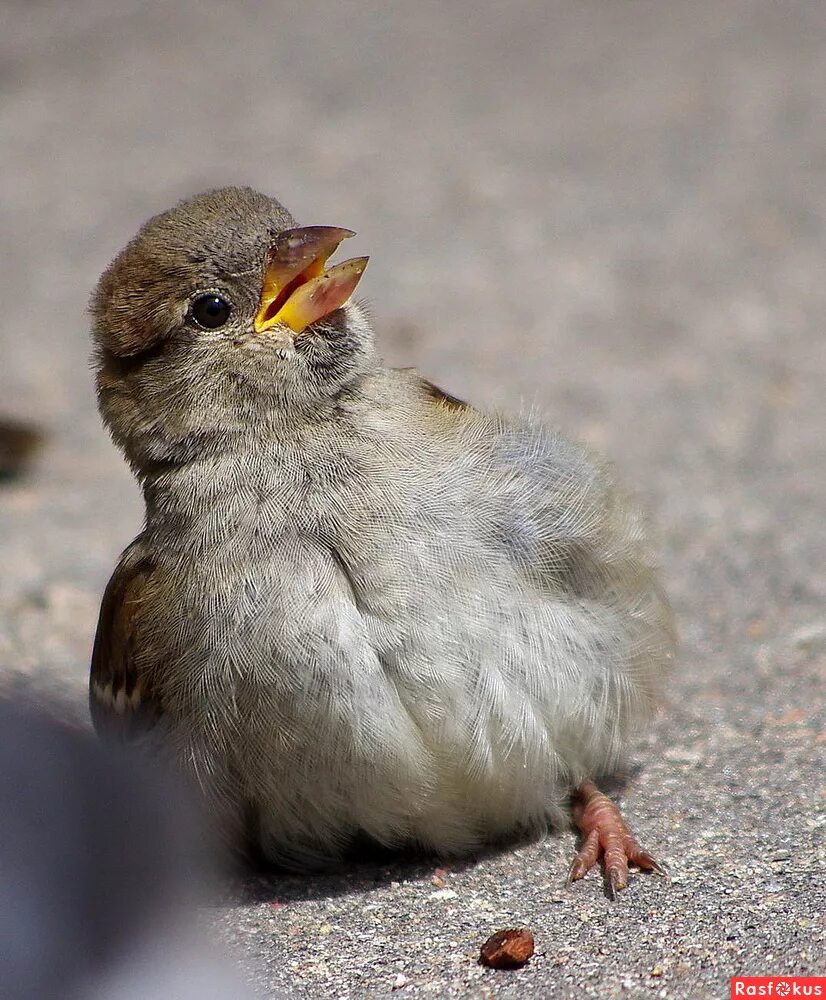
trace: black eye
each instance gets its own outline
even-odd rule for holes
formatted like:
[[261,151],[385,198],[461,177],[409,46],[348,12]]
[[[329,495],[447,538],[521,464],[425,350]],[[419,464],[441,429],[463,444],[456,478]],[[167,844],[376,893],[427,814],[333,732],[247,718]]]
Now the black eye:
[[209,293],[197,297],[192,303],[190,311],[190,317],[198,325],[206,329],[215,329],[225,325],[231,313],[231,306],[226,300],[214,293]]

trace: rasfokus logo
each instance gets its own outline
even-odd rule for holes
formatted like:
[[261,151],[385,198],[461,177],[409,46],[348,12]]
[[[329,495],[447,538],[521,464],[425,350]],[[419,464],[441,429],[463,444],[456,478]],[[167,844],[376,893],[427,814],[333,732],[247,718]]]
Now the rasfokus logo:
[[822,997],[826,1000],[826,977],[783,976],[785,977],[735,977],[730,980],[730,998],[765,998]]

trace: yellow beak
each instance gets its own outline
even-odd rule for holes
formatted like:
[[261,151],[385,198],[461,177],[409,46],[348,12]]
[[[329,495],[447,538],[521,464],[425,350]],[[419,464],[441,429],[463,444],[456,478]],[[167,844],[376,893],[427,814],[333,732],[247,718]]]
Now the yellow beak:
[[284,324],[297,335],[311,324],[343,306],[351,296],[368,262],[368,257],[351,259],[325,270],[325,263],[342,241],[354,235],[353,231],[332,227],[305,227],[280,232],[268,252],[264,279],[259,306],[254,322],[255,333],[262,333],[278,324]]

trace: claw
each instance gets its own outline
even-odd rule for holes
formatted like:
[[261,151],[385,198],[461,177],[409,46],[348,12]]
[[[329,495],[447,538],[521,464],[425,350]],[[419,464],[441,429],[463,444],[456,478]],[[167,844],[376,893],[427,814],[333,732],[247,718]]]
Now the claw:
[[564,886],[569,887],[576,881],[582,878],[586,872],[582,867],[582,863],[577,855],[575,855],[570,864]]
[[606,886],[609,897],[612,901],[616,901],[618,892],[625,886],[618,871],[614,869],[606,874]]
[[665,862],[659,861],[649,856],[649,861],[650,863],[643,866],[645,869],[661,877],[670,877],[670,868]]
[[611,898],[615,899],[618,892],[627,887],[628,881],[627,876],[620,867],[613,867],[607,870],[606,875],[607,883],[609,887]]

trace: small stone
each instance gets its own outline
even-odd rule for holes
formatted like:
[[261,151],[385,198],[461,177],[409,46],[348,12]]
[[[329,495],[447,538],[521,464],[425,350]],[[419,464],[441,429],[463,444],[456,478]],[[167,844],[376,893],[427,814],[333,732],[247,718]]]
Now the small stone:
[[438,866],[434,871],[431,877],[431,883],[438,887],[444,887],[446,884],[446,880],[448,873],[447,869]]
[[527,928],[512,928],[495,932],[482,946],[480,952],[480,963],[492,968],[517,968],[525,965],[534,953],[534,938],[532,932]]
[[691,750],[680,748],[666,750],[662,755],[668,760],[677,763],[695,764],[700,763],[703,759],[702,754]]
[[793,646],[800,648],[808,646],[826,640],[826,622],[813,622],[808,625],[798,629],[792,634],[791,639]]
[[457,893],[453,890],[445,888],[444,889],[440,889],[432,893],[429,897],[430,900],[443,900],[455,898],[457,897]]
[[392,990],[398,990],[403,989],[407,985],[408,981],[407,977],[403,973],[398,973],[394,979],[392,985]]

